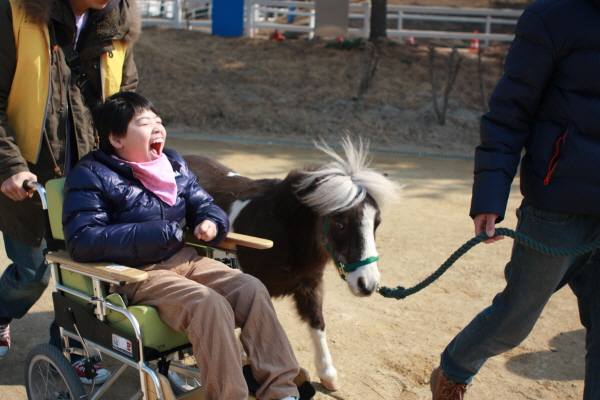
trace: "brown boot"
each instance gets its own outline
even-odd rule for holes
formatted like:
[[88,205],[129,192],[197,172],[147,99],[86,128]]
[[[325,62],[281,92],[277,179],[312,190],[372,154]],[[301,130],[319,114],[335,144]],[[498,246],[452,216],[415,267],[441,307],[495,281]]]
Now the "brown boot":
[[447,381],[443,375],[440,367],[438,367],[431,373],[430,384],[431,390],[433,395],[432,400],[463,400],[465,397],[465,393],[467,390],[467,385],[449,381]]

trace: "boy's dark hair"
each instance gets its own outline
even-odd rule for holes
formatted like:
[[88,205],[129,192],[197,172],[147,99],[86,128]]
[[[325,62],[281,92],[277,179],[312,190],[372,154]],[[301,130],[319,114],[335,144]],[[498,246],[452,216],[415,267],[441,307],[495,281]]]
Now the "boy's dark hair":
[[126,135],[128,125],[133,117],[145,111],[149,110],[156,113],[154,106],[151,101],[139,94],[134,92],[119,92],[112,95],[104,102],[94,107],[91,111],[93,123],[98,133],[100,144],[100,148],[110,154],[114,154],[114,149],[110,142],[109,137],[111,133],[115,138],[120,138]]

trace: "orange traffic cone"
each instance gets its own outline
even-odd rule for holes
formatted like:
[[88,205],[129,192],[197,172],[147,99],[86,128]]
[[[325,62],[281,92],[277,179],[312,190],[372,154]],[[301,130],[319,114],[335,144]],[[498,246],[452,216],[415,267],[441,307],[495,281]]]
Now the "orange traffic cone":
[[[474,52],[478,52],[479,50],[479,41],[477,38],[473,38],[471,41],[470,46],[470,51]],[[479,31],[474,31],[474,34],[477,34],[478,32]]]
[[270,40],[283,41],[287,40],[286,39],[285,36],[283,36],[278,30],[274,30],[276,31],[270,36]]
[[407,40],[407,44],[412,45],[416,44],[415,43],[415,40],[413,36],[409,36]]

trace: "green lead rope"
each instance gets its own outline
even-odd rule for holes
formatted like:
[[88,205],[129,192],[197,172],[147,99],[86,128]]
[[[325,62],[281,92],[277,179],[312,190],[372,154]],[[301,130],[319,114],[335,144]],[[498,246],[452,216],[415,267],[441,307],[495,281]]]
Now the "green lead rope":
[[[464,244],[456,251],[432,274],[427,278],[418,284],[412,287],[407,289],[401,286],[393,288],[383,286],[378,289],[378,293],[387,298],[403,299],[418,292],[428,286],[435,281],[464,254],[476,245],[484,241],[489,238],[484,231]],[[574,256],[584,254],[600,247],[600,239],[584,245],[570,249],[557,249],[546,246],[516,231],[506,228],[496,228],[494,236],[502,235],[508,236],[520,242],[530,248],[544,254],[554,256]]]

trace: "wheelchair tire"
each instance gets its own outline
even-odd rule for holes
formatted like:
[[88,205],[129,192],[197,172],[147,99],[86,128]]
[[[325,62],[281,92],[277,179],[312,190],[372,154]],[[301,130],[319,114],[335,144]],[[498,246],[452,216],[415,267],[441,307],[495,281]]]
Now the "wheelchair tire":
[[176,395],[181,395],[186,394],[201,387],[201,382],[197,379],[185,376],[186,375],[179,374],[173,371],[168,371],[168,379],[171,387],[173,391]]
[[[177,373],[171,370],[170,369],[167,375],[171,388],[176,395],[182,395],[202,387],[201,383],[199,379]],[[190,348],[180,351],[173,358],[187,365],[197,366],[195,359],[192,353],[191,346]]]
[[72,400],[79,399],[86,394],[80,379],[67,359],[55,346],[48,344],[38,344],[28,353],[25,364],[25,383],[27,394],[29,400],[47,399],[52,400]]

